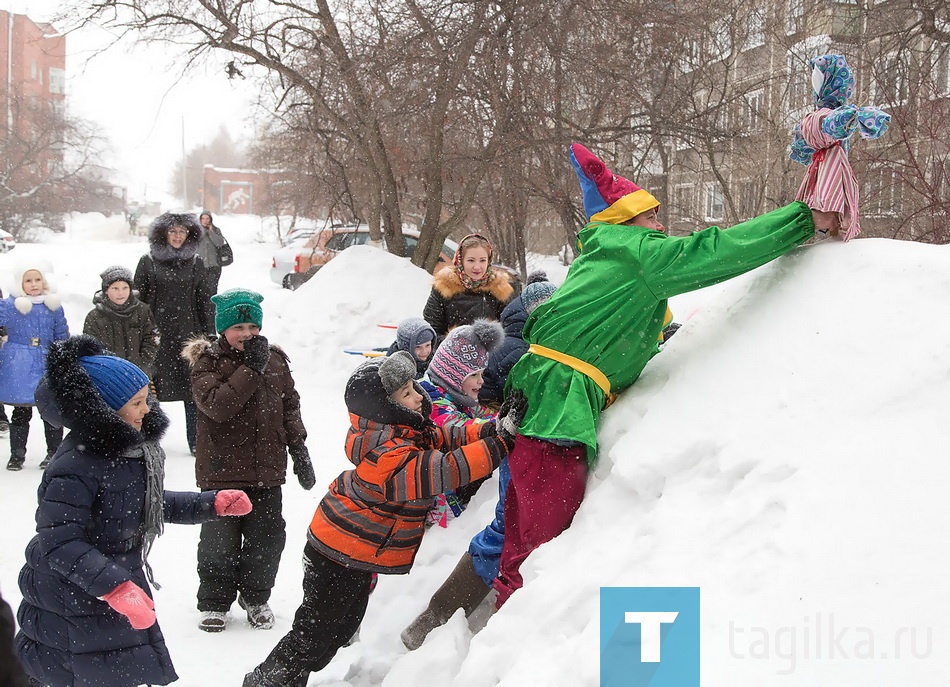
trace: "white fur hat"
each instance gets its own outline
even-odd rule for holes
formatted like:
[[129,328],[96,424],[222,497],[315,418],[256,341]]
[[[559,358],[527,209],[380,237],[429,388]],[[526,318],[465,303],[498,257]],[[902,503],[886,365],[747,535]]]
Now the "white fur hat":
[[49,309],[55,310],[61,306],[61,298],[55,294],[56,290],[50,280],[49,276],[53,271],[52,265],[49,261],[39,258],[26,261],[19,261],[13,269],[13,282],[10,292],[15,297],[14,304],[17,310],[24,314],[28,314],[32,309],[33,304],[30,298],[25,295],[22,284],[24,275],[29,271],[34,270],[40,273],[43,279],[43,301]]

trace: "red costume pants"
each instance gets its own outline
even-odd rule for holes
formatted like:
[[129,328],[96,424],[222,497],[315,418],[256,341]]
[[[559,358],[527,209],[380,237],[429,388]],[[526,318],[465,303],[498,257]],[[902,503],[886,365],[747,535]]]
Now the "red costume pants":
[[496,605],[499,609],[514,592],[524,584],[519,568],[531,552],[569,527],[573,517],[583,500],[588,470],[586,446],[561,446],[536,438],[518,435],[508,458],[511,476],[504,504],[505,531],[498,576],[492,586],[498,591]]

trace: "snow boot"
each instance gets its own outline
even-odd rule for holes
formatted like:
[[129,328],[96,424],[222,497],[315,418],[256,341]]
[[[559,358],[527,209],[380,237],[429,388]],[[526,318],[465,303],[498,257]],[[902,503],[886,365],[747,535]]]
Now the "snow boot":
[[45,459],[41,462],[40,467],[45,468],[48,464],[50,460],[57,450],[62,442],[65,430],[61,427],[56,427],[44,421],[44,429],[47,448],[47,453]]
[[228,617],[226,612],[216,611],[202,611],[198,627],[205,632],[215,633],[220,632],[225,630],[227,625]]
[[257,629],[272,629],[275,623],[275,615],[267,602],[260,604],[249,604],[239,595],[238,600],[239,606],[246,611],[248,621],[251,626]]
[[282,662],[278,655],[279,647],[252,671],[246,674],[241,687],[306,687],[311,671],[290,666]]
[[419,648],[432,630],[445,624],[460,607],[468,618],[488,594],[490,589],[475,571],[471,555],[466,551],[450,575],[432,597],[427,608],[401,633],[402,642],[410,651]]
[[7,470],[18,470],[22,469],[26,455],[26,449],[29,432],[29,424],[23,424],[15,423],[10,425],[10,440],[11,456],[7,466]]

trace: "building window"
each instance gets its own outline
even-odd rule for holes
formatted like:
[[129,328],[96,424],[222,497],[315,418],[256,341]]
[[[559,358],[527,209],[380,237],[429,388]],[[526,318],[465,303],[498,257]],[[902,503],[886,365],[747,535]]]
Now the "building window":
[[706,221],[718,221],[723,218],[724,210],[724,200],[722,187],[717,182],[713,182],[705,184],[705,193],[706,197],[705,210],[705,217]]
[[895,216],[901,213],[901,179],[897,172],[882,167],[872,171],[869,175],[867,208],[870,216]]
[[935,59],[932,72],[932,78],[935,96],[944,96],[950,94],[950,48],[942,50],[944,51]]
[[864,15],[856,0],[833,0],[832,4],[832,34],[851,36],[857,35],[863,32],[863,23]]
[[694,217],[695,189],[695,185],[691,183],[683,183],[674,185],[673,192],[673,209],[677,216],[682,220],[690,220]]
[[786,33],[790,34],[798,33],[804,30],[804,0],[787,0],[786,9]]
[[730,32],[729,24],[722,20],[712,27],[709,50],[709,55],[716,59],[723,59],[732,53],[732,38]]
[[755,216],[758,212],[760,195],[762,186],[761,181],[754,179],[744,179],[737,184],[738,196],[737,200],[738,204],[738,213],[741,219],[746,219]]
[[39,72],[38,64],[35,59],[31,63],[31,77],[33,80],[37,80]]
[[796,111],[801,108],[808,108],[811,104],[811,71],[807,63],[794,54],[788,54],[788,97],[789,109]]
[[50,93],[61,94],[65,94],[65,70],[57,68],[50,68],[49,73],[49,89]]
[[764,7],[758,7],[751,10],[746,18],[746,34],[743,49],[748,50],[763,45],[765,41],[766,15],[766,11]]
[[873,99],[895,104],[901,104],[905,102],[908,96],[907,61],[901,54],[895,52],[888,55],[882,60],[875,81],[875,90]]
[[765,95],[763,89],[756,89],[743,95],[736,118],[737,126],[740,132],[752,132],[759,131],[763,128],[763,124],[765,108]]

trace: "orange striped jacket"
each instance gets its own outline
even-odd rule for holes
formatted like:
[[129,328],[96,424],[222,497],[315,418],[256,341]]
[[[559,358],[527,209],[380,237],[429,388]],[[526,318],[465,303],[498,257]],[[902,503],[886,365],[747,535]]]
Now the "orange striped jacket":
[[507,454],[509,448],[501,438],[494,435],[494,424],[488,423],[459,427],[432,428],[424,432],[405,425],[391,425],[374,422],[350,413],[351,425],[346,438],[346,453],[356,467],[341,474],[332,484],[316,510],[309,528],[308,542],[322,554],[343,565],[361,570],[394,574],[408,573],[423,538],[425,517],[435,496],[489,475]]

